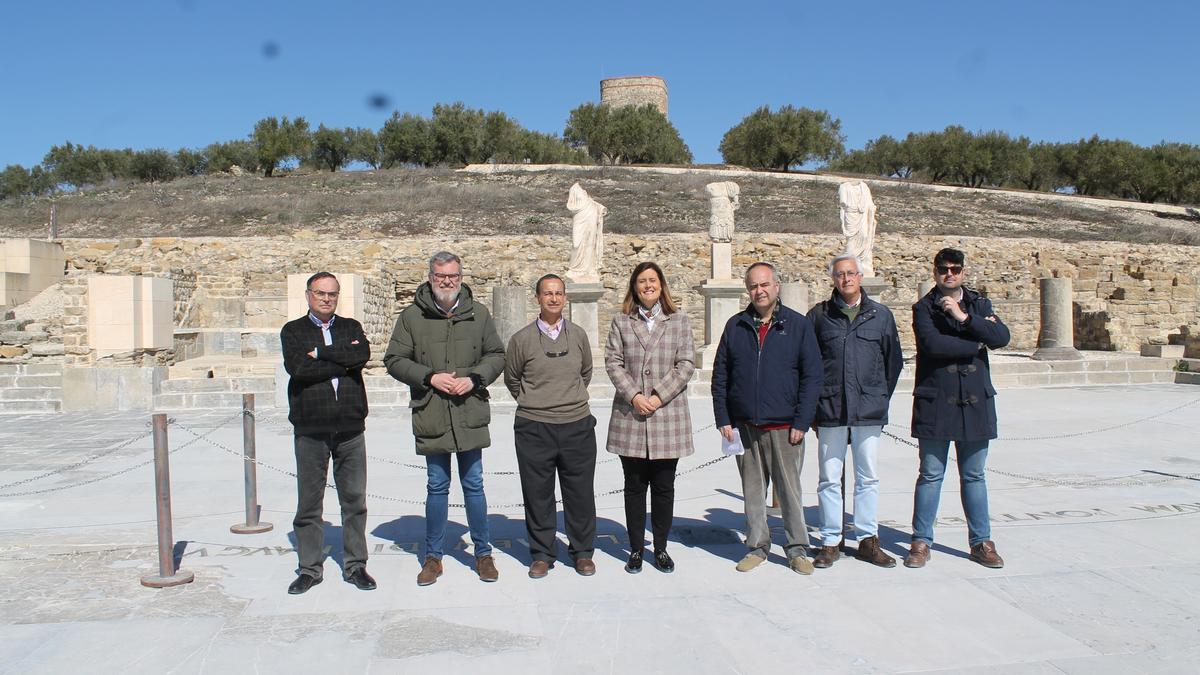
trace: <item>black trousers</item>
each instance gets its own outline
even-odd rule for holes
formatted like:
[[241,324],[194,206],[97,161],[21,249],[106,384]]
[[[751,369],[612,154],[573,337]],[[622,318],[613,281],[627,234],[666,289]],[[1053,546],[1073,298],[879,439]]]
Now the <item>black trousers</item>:
[[645,545],[646,493],[650,489],[651,521],[654,551],[665,551],[673,517],[674,483],[678,459],[660,459],[636,458],[620,456],[624,473],[624,490],[626,521],[631,552],[641,551]]
[[515,444],[524,503],[525,518],[531,556],[534,560],[553,561],[557,555],[555,494],[554,483],[556,472],[562,496],[565,527],[569,545],[568,551],[573,559],[591,558],[593,554],[596,523],[594,480],[596,457],[595,418],[590,415],[580,420],[561,424],[547,423],[516,417],[514,425]]
[[294,436],[297,471],[298,503],[293,525],[301,573],[321,578],[324,558],[323,503],[329,464],[332,458],[334,478],[341,510],[343,549],[343,575],[347,576],[358,568],[365,566],[367,558],[366,529],[367,512],[365,503],[366,475],[365,435],[362,431],[346,434],[330,434],[318,436]]

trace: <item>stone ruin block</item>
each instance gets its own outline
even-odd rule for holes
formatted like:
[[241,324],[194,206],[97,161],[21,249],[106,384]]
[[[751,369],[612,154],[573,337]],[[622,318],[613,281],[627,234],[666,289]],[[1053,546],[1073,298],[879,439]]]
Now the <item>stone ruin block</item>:
[[88,278],[88,345],[100,356],[146,349],[170,349],[173,345],[173,318],[174,314],[173,283],[170,279],[151,277],[107,275],[96,275]]
[[26,303],[43,290],[60,281],[65,276],[65,254],[61,243],[30,239],[7,239],[0,248],[0,305],[11,307]]

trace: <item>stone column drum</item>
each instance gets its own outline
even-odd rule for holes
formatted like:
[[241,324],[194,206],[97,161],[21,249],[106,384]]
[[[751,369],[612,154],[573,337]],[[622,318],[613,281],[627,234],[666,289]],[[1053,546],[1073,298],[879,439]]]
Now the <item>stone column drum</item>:
[[527,300],[528,292],[526,288],[521,286],[492,286],[492,305],[491,310],[496,329],[502,342],[506,345],[513,334],[526,325],[529,321],[527,314]]
[[1072,282],[1070,278],[1043,278],[1039,280],[1041,325],[1037,350],[1031,355],[1034,360],[1082,360],[1082,354],[1073,347]]
[[809,292],[806,284],[799,282],[790,282],[781,284],[780,300],[784,306],[794,310],[802,314],[807,314],[812,305],[809,299]]

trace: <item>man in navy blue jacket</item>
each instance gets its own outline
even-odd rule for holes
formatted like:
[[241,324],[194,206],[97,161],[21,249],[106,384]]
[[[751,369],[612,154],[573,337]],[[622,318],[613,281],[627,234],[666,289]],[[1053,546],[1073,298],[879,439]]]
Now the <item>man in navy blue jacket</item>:
[[806,556],[807,538],[800,487],[804,435],[813,423],[823,372],[821,356],[811,324],[803,315],[779,303],[780,281],[774,265],[761,261],[749,266],[744,280],[752,304],[727,322],[719,342],[712,375],[712,393],[716,425],[727,442],[733,440],[736,426],[746,453],[737,457],[748,524],[747,543],[749,552],[737,565],[738,571],[748,572],[766,560],[771,543],[766,511],[766,490],[769,482],[774,482],[784,520],[786,540],[784,548],[792,570],[801,574],[812,574],[813,566]]
[[950,442],[955,444],[960,485],[960,496],[967,521],[971,560],[990,568],[1003,568],[1003,562],[991,540],[987,489],[985,477],[989,440],[997,437],[996,413],[987,352],[1009,344],[1010,331],[995,314],[989,300],[964,285],[968,271],[964,252],[946,247],[934,256],[935,287],[912,307],[917,350],[912,425],[912,436],[918,439],[920,466],[915,488],[912,543],[904,564],[911,568],[923,567],[928,561]]
[[324,558],[322,506],[330,459],[341,508],[344,580],[362,590],[374,590],[377,584],[366,571],[366,455],[364,433],[368,406],[361,372],[370,357],[370,346],[359,321],[335,315],[340,289],[337,279],[329,272],[319,272],[308,279],[305,294],[310,311],[303,317],[286,323],[281,332],[283,362],[290,377],[288,386],[289,418],[294,428],[294,447],[297,466],[298,506],[293,523],[299,560],[299,574],[287,591],[293,595],[302,594],[321,582]]

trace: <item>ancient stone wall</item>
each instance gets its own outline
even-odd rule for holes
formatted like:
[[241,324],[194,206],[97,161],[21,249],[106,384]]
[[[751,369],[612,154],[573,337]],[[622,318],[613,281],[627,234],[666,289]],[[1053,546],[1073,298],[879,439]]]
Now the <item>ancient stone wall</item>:
[[[286,275],[328,268],[356,272],[368,279],[368,297],[377,316],[366,329],[377,349],[385,349],[394,313],[410,302],[415,289],[425,278],[428,255],[445,248],[463,256],[466,281],[476,297],[488,302],[492,285],[530,286],[541,273],[565,271],[569,237],[497,236],[465,238],[416,238],[342,241],[320,250],[307,238],[153,239],[131,248],[93,240],[65,240],[66,254],[74,276],[97,270],[170,276],[178,269],[197,274],[191,322],[195,327],[233,327],[245,325],[247,298],[258,297],[262,303],[281,303]],[[989,296],[1013,333],[1012,348],[1030,350],[1036,346],[1039,319],[1037,278],[1062,275],[1074,279],[1077,348],[1134,350],[1146,342],[1165,343],[1191,325],[1191,336],[1199,332],[1196,271],[1200,266],[1200,249],[1176,246],[1040,240],[897,236],[884,233],[876,239],[876,271],[889,285],[880,298],[893,308],[907,348],[912,349],[910,308],[919,283],[930,278],[932,253],[946,245],[967,251],[971,284]],[[695,290],[708,276],[709,241],[703,233],[647,236],[606,235],[602,282],[610,291],[601,302],[601,334],[622,301],[629,271],[638,261],[652,259],[664,266],[672,292],[690,316],[698,345],[703,341],[703,299]],[[733,245],[735,275],[756,259],[775,261],[787,281],[806,283],[813,301],[827,297],[831,288],[826,272],[827,261],[841,250],[842,239],[834,235],[736,235]],[[238,310],[222,311],[219,301],[237,303]],[[281,326],[282,312],[268,314]],[[73,334],[64,326],[64,341]]]

